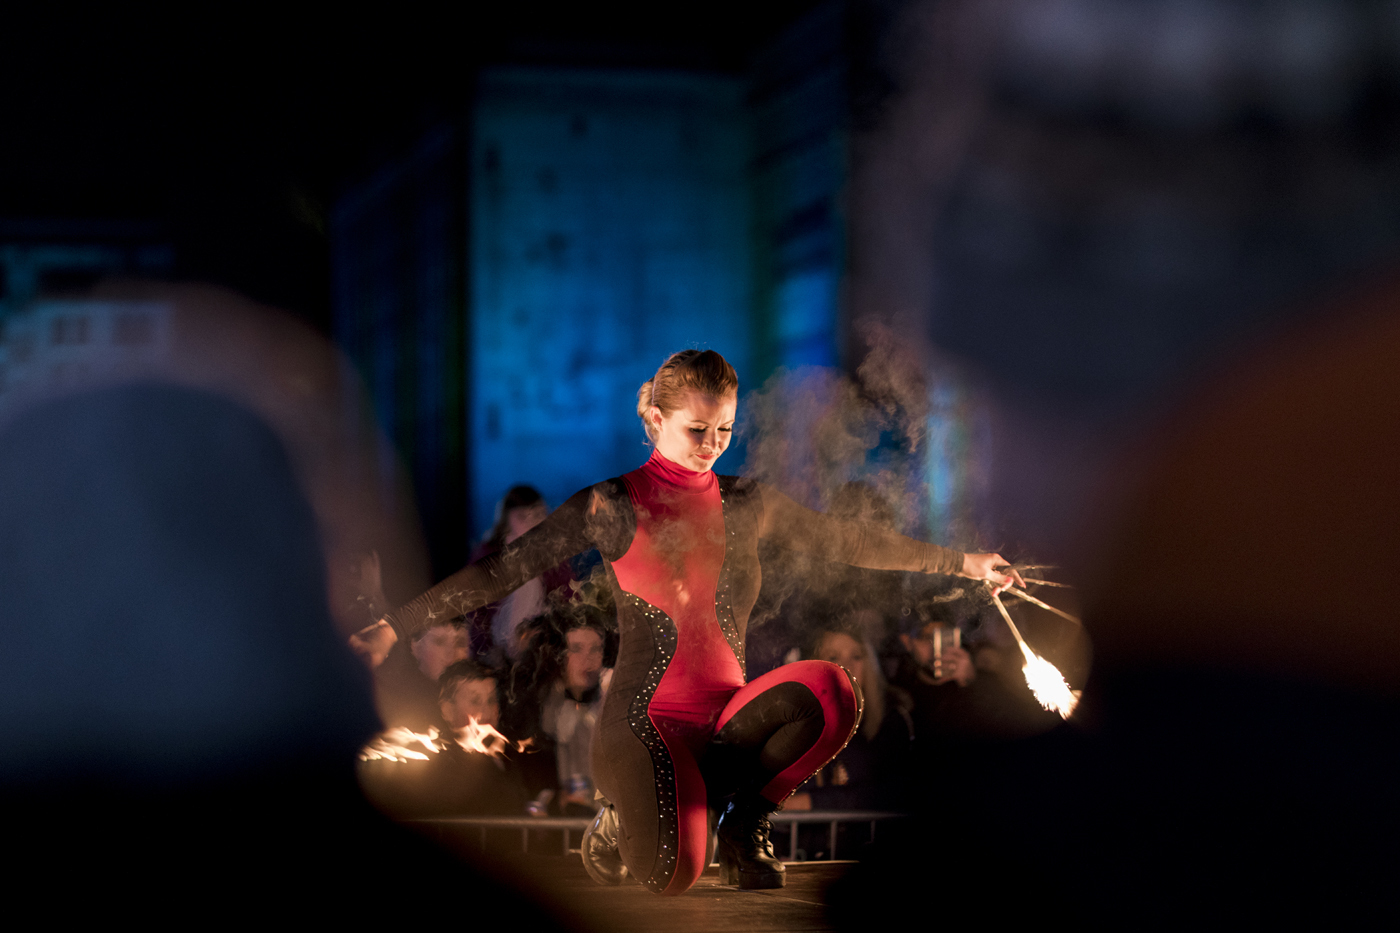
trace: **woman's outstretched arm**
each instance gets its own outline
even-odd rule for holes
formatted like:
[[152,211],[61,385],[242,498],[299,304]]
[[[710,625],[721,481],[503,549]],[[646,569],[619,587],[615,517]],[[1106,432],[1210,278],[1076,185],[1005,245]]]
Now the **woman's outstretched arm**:
[[408,603],[351,637],[351,646],[374,666],[399,638],[410,638],[436,621],[453,618],[499,600],[529,580],[562,561],[595,547],[611,556],[627,549],[633,526],[630,503],[625,494],[619,496],[611,483],[602,483],[576,493],[540,524],[504,549],[458,571]]
[[969,554],[910,538],[876,524],[844,521],[803,507],[772,487],[760,484],[762,515],[759,531],[760,537],[782,547],[811,554],[825,560],[871,569],[908,571],[962,576],[989,581],[999,587],[1021,582],[1018,574],[1008,566],[1006,573],[998,569],[1009,564],[998,554]]

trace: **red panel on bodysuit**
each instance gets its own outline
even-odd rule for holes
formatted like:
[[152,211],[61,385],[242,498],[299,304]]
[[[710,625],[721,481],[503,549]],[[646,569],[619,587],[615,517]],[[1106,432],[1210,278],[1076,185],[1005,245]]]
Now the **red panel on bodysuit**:
[[648,716],[670,751],[674,766],[679,845],[675,872],[664,893],[678,893],[689,888],[702,870],[708,830],[705,787],[696,764],[722,710],[746,678],[721,629],[715,608],[717,588],[725,554],[725,530],[719,484],[712,472],[698,473],[681,468],[655,453],[643,467],[623,476],[636,514],[636,531],[628,552],[612,564],[619,586],[666,613],[677,629],[676,650],[648,706]]
[[713,730],[717,714],[746,679],[732,648],[725,638],[716,613],[716,591],[725,554],[725,529],[718,481],[712,472],[698,473],[679,467],[655,452],[643,467],[623,476],[636,514],[636,531],[628,552],[611,564],[621,589],[634,594],[667,614],[677,627],[677,647],[648,708],[654,720],[669,719]]

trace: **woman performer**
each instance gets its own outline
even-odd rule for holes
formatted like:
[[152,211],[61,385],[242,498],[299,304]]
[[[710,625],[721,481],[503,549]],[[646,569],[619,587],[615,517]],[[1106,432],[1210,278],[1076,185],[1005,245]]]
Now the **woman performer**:
[[437,618],[462,614],[499,598],[566,557],[597,547],[616,595],[620,641],[617,664],[595,738],[594,781],[608,801],[584,842],[584,862],[594,880],[616,884],[629,872],[657,893],[680,894],[696,882],[708,860],[709,806],[724,807],[718,830],[723,881],[747,888],[781,887],[785,870],[770,848],[768,817],[803,781],[839,753],[859,723],[861,696],[846,671],[830,662],[811,660],[783,666],[746,685],[744,654],[746,622],[760,587],[759,540],[866,568],[964,575],[1005,587],[1019,579],[996,570],[1005,563],[997,554],[964,554],[913,540],[874,525],[842,522],[802,507],[768,486],[712,473],[714,462],[729,444],[736,412],[738,379],[732,367],[714,351],[684,350],[672,356],[640,390],[637,410],[655,450],[642,468],[577,492],[540,525],[498,553],[460,571],[353,638],[357,650],[373,656]]

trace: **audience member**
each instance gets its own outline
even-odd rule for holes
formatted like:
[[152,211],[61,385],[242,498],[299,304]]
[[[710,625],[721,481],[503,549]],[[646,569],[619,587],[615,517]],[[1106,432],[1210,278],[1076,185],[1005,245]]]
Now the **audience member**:
[[[547,598],[552,594],[569,595],[569,585],[576,578],[569,562],[563,562],[526,583],[497,603],[491,604],[473,613],[470,628],[473,653],[498,665],[507,665],[516,661],[520,654],[519,632],[524,622],[545,612],[548,607]],[[541,494],[532,486],[518,485],[511,488],[497,504],[495,523],[470,556],[473,563],[497,553],[538,525],[549,515],[549,509]]]
[[555,764],[553,774],[536,773],[537,783],[547,781],[554,792],[555,810],[564,815],[591,815],[595,810],[591,755],[592,739],[612,672],[609,666],[616,654],[616,637],[603,611],[590,603],[580,602],[559,607],[527,624],[522,642],[528,649],[513,672],[511,693],[514,700],[510,723],[516,734],[533,735]]
[[8,844],[22,856],[8,870],[11,887],[82,920],[139,914],[158,923],[188,923],[190,903],[362,923],[402,909],[391,892],[453,889],[469,900],[490,899],[530,925],[549,920],[503,885],[486,881],[368,808],[354,781],[354,754],[377,727],[366,674],[330,621],[319,530],[281,442],[256,414],[215,394],[167,385],[140,384],[72,394],[0,413],[0,605],[5,606],[6,636],[0,644],[0,732],[6,737],[0,772]]
[[954,728],[960,706],[961,693],[976,679],[976,670],[970,654],[961,644],[961,629],[953,622],[943,619],[928,620],[922,615],[912,615],[898,639],[906,652],[896,672],[896,681],[912,699],[912,718],[915,734],[921,741]]
[[603,663],[606,632],[599,620],[590,620],[586,616],[566,632],[566,655],[563,672],[549,689],[542,704],[541,728],[555,743],[560,796],[559,810],[567,815],[587,815],[595,811],[591,757],[592,739],[611,676],[611,668],[604,672]]
[[473,660],[457,660],[445,669],[439,680],[439,700],[441,716],[450,729],[459,730],[472,725],[490,726],[494,729],[500,726],[499,673]]
[[[898,668],[897,681],[911,696],[915,739],[911,781],[919,789],[910,799],[915,808],[929,804],[925,797],[952,800],[970,790],[972,781],[966,774],[965,761],[969,754],[982,755],[981,748],[1043,733],[1060,723],[1060,716],[1041,707],[1026,686],[1014,642],[1008,650],[994,639],[1005,627],[983,623],[977,606],[967,599],[924,605],[899,640],[907,651]],[[962,641],[965,630],[976,634],[974,648],[981,668]]]
[[912,700],[903,689],[886,684],[869,638],[852,620],[822,622],[809,631],[803,651],[803,658],[830,661],[847,669],[861,690],[865,702],[860,727],[846,747],[783,805],[785,810],[836,809],[899,809],[905,805],[909,792],[908,783],[913,725],[910,715]]
[[[416,739],[406,749],[421,754],[422,758],[379,756],[375,745],[368,748],[360,767],[361,781],[367,795],[383,810],[400,819],[454,816],[525,816],[527,799],[515,748],[496,728],[499,722],[498,672],[468,658],[451,664],[440,678],[440,712],[444,725],[430,744]],[[392,743],[396,738],[392,729],[381,738],[381,743]]]
[[407,646],[395,645],[385,660],[374,672],[377,705],[385,725],[423,731],[430,727],[442,728],[444,724],[439,711],[439,678],[451,664],[472,657],[465,620],[459,617],[444,621],[427,629]]

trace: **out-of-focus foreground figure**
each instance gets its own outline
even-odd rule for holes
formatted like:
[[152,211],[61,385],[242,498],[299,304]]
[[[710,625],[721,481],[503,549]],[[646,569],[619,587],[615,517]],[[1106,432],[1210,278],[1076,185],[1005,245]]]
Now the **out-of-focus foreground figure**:
[[[854,293],[871,315],[899,322],[899,309],[913,309],[940,350],[957,358],[987,389],[995,454],[988,496],[1032,552],[1079,586],[1095,661],[1079,713],[1050,735],[967,753],[957,800],[856,872],[839,902],[847,929],[860,929],[868,903],[923,905],[926,882],[1035,922],[1135,926],[1233,914],[1251,921],[1320,907],[1331,922],[1353,911],[1388,910],[1398,810],[1394,733],[1400,720],[1400,641],[1395,632],[1398,410],[1400,206],[1400,35],[1395,4],[1356,2],[1017,0],[993,4],[944,1],[907,4],[898,31],[898,90],[859,144],[852,185]],[[928,845],[942,835],[964,842],[954,853]]]
[[[488,894],[474,874],[371,810],[355,785],[355,752],[378,726],[366,671],[348,650],[328,608],[324,546],[326,526],[305,490],[306,465],[260,414],[223,385],[194,386],[172,365],[46,383],[38,379],[8,396],[0,413],[0,689],[0,798],[5,808],[11,884],[44,903],[65,903],[65,912],[170,916],[195,902],[236,910],[315,910],[318,919],[365,918],[398,911],[402,894],[428,888]],[[214,294],[211,307],[188,290],[168,305],[176,331],[200,314],[227,314],[226,328],[258,323],[232,296]],[[265,356],[223,358],[223,370],[276,381]],[[340,430],[302,410],[307,429]]]

